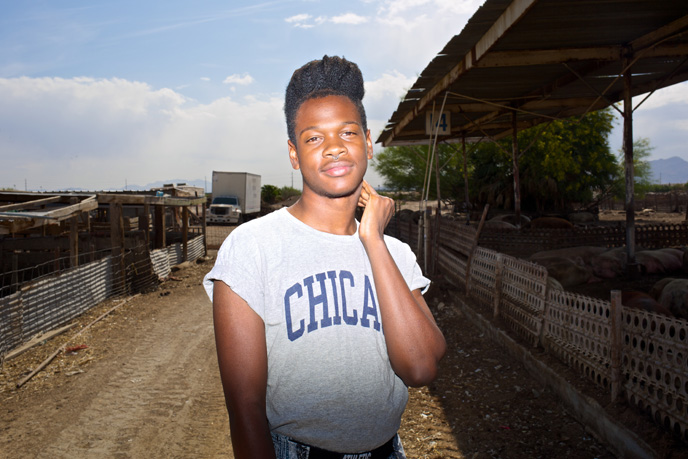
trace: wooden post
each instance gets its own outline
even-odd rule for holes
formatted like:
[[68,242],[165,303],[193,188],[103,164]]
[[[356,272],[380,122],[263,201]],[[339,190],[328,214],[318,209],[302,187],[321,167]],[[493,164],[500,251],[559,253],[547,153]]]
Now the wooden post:
[[545,335],[547,328],[547,324],[549,320],[548,316],[550,308],[550,284],[548,280],[550,274],[545,274],[545,286],[543,295],[544,299],[544,306],[542,315],[540,319],[538,334],[538,339],[536,344],[536,348],[539,345],[545,348]]
[[518,131],[517,126],[517,116],[516,111],[512,111],[512,151],[513,173],[514,195],[514,209],[516,225],[519,229],[521,226],[521,208],[520,187],[519,168],[518,161],[519,149],[517,135]]
[[[79,262],[79,255],[78,232],[78,213],[69,219],[70,225],[70,267],[74,268],[78,266]],[[78,197],[70,197],[70,205],[74,205],[78,203]]]
[[610,324],[610,333],[611,343],[610,347],[611,379],[611,401],[614,402],[620,394],[622,382],[622,358],[623,334],[622,311],[621,292],[618,290],[611,290],[611,297]]
[[165,227],[165,205],[155,205],[155,219],[154,223],[155,237],[155,241],[154,248],[157,249],[163,248],[166,246]]
[[429,215],[431,214],[431,207],[427,206],[423,212],[423,225],[424,229],[423,234],[423,243],[424,265],[424,271],[428,272],[430,271],[428,266],[431,259],[431,227]]
[[54,249],[54,256],[53,269],[56,273],[60,271],[60,248],[58,244]]
[[15,291],[19,289],[18,262],[18,255],[16,251],[13,251],[12,256],[12,271],[11,280],[12,290]]
[[207,230],[206,217],[206,208],[205,204],[201,206],[202,208],[202,224],[203,240],[203,244],[204,256],[208,256]]
[[434,275],[436,272],[437,261],[439,256],[439,245],[441,221],[441,213],[440,208],[436,209],[434,225],[432,233],[433,237],[432,255],[431,264],[431,271]]
[[470,294],[469,293],[470,281],[470,272],[472,260],[475,251],[478,245],[480,233],[484,225],[489,208],[489,204],[486,204],[483,211],[473,243],[468,256],[466,270],[466,274],[465,285],[466,295]]
[[496,320],[499,316],[500,310],[500,305],[502,285],[503,269],[504,267],[503,254],[498,252],[495,262],[496,263],[495,272],[495,283],[493,303],[493,316]]
[[109,203],[110,212],[111,238],[112,253],[114,266],[114,283],[115,293],[120,295],[126,293],[125,263],[124,262],[124,232],[122,210],[122,203]]
[[466,217],[466,224],[468,225],[470,222],[470,213],[471,207],[469,199],[468,181],[467,160],[466,145],[465,136],[465,132],[463,132],[462,135],[463,164],[464,172],[464,193]]
[[143,210],[143,215],[140,215],[139,218],[138,228],[144,232],[144,236],[147,249],[150,249],[150,203],[144,203]]
[[189,219],[189,210],[187,205],[182,208],[182,260],[187,262],[188,258],[188,241]]

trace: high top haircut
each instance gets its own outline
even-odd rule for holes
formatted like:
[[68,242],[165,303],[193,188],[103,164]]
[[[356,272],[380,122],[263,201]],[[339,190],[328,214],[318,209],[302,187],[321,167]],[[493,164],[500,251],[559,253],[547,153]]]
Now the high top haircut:
[[365,90],[362,74],[358,66],[342,57],[325,55],[321,60],[314,60],[306,64],[294,72],[288,85],[286,91],[284,110],[286,117],[289,140],[296,146],[295,120],[298,109],[307,100],[333,95],[344,96],[351,100],[358,110],[364,132],[368,131],[365,112],[362,102]]

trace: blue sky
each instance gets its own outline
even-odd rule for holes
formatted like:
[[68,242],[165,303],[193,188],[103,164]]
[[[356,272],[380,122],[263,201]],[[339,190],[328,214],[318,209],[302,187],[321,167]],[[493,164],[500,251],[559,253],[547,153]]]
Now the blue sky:
[[[247,171],[263,175],[263,183],[301,186],[299,173],[292,173],[288,160],[282,106],[284,89],[294,69],[325,54],[342,55],[359,64],[366,80],[365,104],[374,139],[397,106],[399,100],[423,69],[453,35],[458,34],[482,0],[366,0],[346,2],[303,0],[262,2],[214,1],[136,1],[44,1],[2,2],[0,18],[0,187],[52,190],[68,188],[110,189],[159,181],[209,179],[213,170]],[[684,145],[688,136],[688,84],[683,84],[657,92],[635,113],[634,137],[648,137],[655,148],[652,159],[678,156],[688,160]],[[613,150],[620,149],[620,128],[610,138]],[[366,176],[375,187],[383,182],[371,169]]]

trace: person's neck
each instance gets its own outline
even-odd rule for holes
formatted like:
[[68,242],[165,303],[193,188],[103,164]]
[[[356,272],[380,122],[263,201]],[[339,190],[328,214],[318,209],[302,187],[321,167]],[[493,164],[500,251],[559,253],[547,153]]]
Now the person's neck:
[[304,190],[304,192],[299,200],[287,210],[295,217],[307,225],[315,229],[320,231],[337,235],[352,235],[356,232],[355,213],[358,200],[358,192],[346,197],[340,198],[329,198]]

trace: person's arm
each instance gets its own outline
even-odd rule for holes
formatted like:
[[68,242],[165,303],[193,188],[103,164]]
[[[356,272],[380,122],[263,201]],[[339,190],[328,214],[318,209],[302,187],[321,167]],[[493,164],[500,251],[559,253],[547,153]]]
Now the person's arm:
[[238,459],[246,458],[275,459],[275,453],[266,416],[267,358],[264,322],[249,306],[244,300],[231,290],[224,282],[215,280],[213,290],[213,314],[216,344],[220,371],[230,423],[230,430],[234,455]]
[[382,317],[385,339],[391,364],[394,371],[408,386],[421,386],[429,384],[436,376],[439,362],[446,350],[446,343],[442,333],[437,326],[433,316],[419,290],[411,291],[388,250],[383,238],[384,230],[394,212],[394,203],[391,199],[378,195],[370,185],[364,181],[359,204],[365,208],[359,227],[359,235],[369,258],[371,265]]

